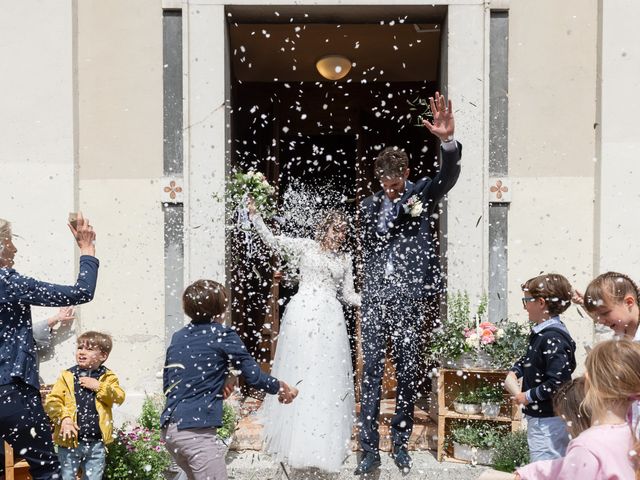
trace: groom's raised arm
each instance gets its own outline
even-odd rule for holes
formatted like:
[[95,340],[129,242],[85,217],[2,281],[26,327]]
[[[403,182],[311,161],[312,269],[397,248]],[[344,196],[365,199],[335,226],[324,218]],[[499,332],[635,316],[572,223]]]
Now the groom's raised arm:
[[441,145],[442,163],[441,168],[433,179],[426,179],[422,187],[417,193],[425,206],[428,204],[435,204],[450,191],[457,182],[461,171],[461,165],[460,167],[462,146],[459,142],[454,140],[447,144]]

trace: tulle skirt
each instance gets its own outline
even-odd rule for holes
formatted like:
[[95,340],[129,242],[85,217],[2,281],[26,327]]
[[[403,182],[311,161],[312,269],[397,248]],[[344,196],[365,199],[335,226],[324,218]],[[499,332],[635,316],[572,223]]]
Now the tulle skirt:
[[329,472],[338,472],[350,450],[351,437],[355,414],[355,407],[350,347],[342,307],[333,292],[317,289],[301,288],[286,307],[282,320],[272,372],[273,376],[299,389],[299,395],[291,404],[285,405],[279,403],[276,396],[267,396],[259,412],[259,418],[264,427],[263,432],[266,451],[272,455],[276,461],[283,462],[294,468],[314,467]]

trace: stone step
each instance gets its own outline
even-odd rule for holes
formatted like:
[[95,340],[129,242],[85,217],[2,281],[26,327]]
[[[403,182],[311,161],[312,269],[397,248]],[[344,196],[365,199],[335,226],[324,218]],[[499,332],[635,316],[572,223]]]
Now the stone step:
[[[231,450],[238,451],[253,450],[259,452],[262,448],[262,426],[256,422],[256,416],[255,411],[260,407],[260,402],[250,398],[244,402],[242,406],[243,414],[236,431],[234,441],[231,446]],[[437,446],[437,424],[429,417],[428,408],[416,406],[414,417],[414,426],[409,445],[409,450],[435,450]],[[381,404],[380,423],[379,429],[380,435],[380,450],[388,452],[391,448],[391,442],[389,433],[390,423],[394,413],[394,400],[383,400]],[[353,451],[358,450],[357,437],[357,427],[354,427],[353,442]]]
[[382,466],[371,474],[361,477],[352,474],[357,464],[357,458],[356,453],[350,456],[339,473],[329,474],[312,469],[300,470],[291,470],[289,467],[274,463],[268,455],[258,452],[247,451],[243,453],[235,452],[229,452],[227,459],[227,467],[230,480],[343,480],[347,479],[378,480],[475,480],[486,468],[460,464],[444,463],[438,463],[431,452],[413,452],[412,456],[414,464],[412,470],[407,474],[403,474],[395,465],[389,455],[382,454]]

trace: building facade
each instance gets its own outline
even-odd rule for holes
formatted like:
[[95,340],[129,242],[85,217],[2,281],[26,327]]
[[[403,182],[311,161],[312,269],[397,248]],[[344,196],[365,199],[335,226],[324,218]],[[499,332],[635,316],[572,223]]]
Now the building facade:
[[[432,49],[422,71],[406,45],[383,42],[372,59],[362,54],[361,68],[354,67],[352,81],[341,84],[366,99],[366,92],[393,89],[396,82],[419,82],[447,93],[455,104],[457,138],[464,144],[463,174],[447,200],[440,223],[443,256],[450,290],[466,290],[475,298],[488,291],[491,316],[523,320],[520,283],[544,270],[562,273],[580,290],[598,273],[614,268],[640,279],[640,255],[634,253],[635,217],[640,201],[634,184],[640,173],[635,164],[640,148],[640,123],[634,115],[640,71],[640,43],[635,32],[640,15],[640,6],[631,0],[495,0],[370,1],[227,2],[208,0],[68,1],[24,0],[5,2],[0,21],[0,50],[6,63],[0,83],[4,95],[0,152],[4,182],[1,217],[11,220],[19,238],[16,266],[24,274],[66,283],[74,277],[77,253],[65,224],[68,212],[81,209],[95,226],[101,268],[96,299],[80,309],[77,330],[99,329],[113,334],[115,347],[108,362],[129,394],[123,415],[136,414],[145,392],[160,392],[164,350],[172,332],[184,323],[179,300],[183,286],[199,278],[226,279],[224,194],[225,176],[240,154],[239,106],[250,107],[252,102],[234,94],[241,86],[259,100],[262,91],[318,82],[302,65],[334,51],[316,44],[291,56],[291,40],[321,37],[324,33],[275,41],[280,30],[330,28],[336,36],[322,37],[333,49],[338,29],[352,40],[348,54],[358,56],[377,35],[402,35],[408,24]],[[61,344],[54,359],[41,365],[44,380],[51,383],[61,368],[73,365],[73,340]],[[572,307],[565,318],[580,347],[595,341],[593,324]],[[278,122],[246,131],[268,139],[281,137],[287,112],[279,111]],[[405,59],[407,73],[398,68],[366,75],[362,64]],[[286,70],[269,71],[283,61],[290,63]],[[290,57],[275,58],[285,45]],[[251,60],[252,49],[265,48]]]

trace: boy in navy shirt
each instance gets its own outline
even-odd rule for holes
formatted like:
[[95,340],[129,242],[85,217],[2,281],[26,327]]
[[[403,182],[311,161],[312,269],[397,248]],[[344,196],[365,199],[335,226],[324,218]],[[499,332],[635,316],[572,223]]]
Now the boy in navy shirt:
[[576,365],[575,354],[576,346],[560,316],[571,305],[572,287],[564,276],[556,274],[543,274],[528,280],[522,286],[523,295],[522,302],[532,325],[527,352],[514,364],[509,375],[523,379],[522,391],[515,396],[515,400],[524,407],[523,412],[527,420],[527,433],[531,462],[564,457],[569,440],[565,422],[553,413],[552,396],[562,384],[570,380]]

